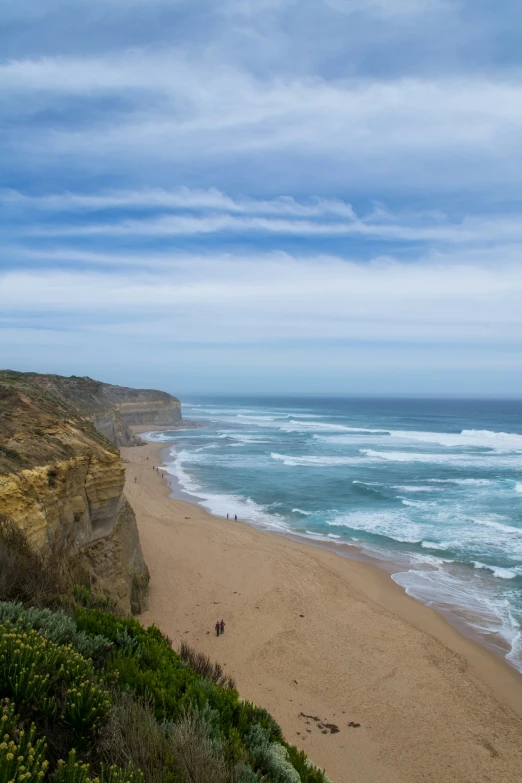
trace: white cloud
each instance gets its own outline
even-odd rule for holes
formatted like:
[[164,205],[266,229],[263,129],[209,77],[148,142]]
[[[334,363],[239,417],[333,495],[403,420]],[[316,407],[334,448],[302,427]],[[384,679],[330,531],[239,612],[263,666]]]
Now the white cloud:
[[[143,236],[155,238],[167,236],[191,236],[203,234],[240,234],[255,237],[263,234],[326,238],[350,236],[394,242],[399,241],[429,243],[433,245],[477,245],[481,243],[507,244],[522,243],[522,216],[516,212],[491,215],[474,214],[452,219],[440,211],[411,212],[398,215],[378,204],[365,215],[357,215],[350,203],[337,199],[312,198],[301,200],[285,196],[269,199],[258,199],[251,197],[232,197],[214,188],[205,190],[185,188],[176,189],[148,188],[137,190],[111,191],[88,194],[69,192],[32,196],[13,190],[0,190],[0,202],[16,210],[32,223],[29,227],[24,224],[20,230],[23,235],[52,236]],[[135,208],[153,210],[153,214],[138,218],[91,220],[81,213],[81,222],[72,223],[68,213],[78,213],[123,210],[128,214]],[[62,213],[68,216],[66,225],[54,223],[35,225],[31,216],[34,210],[44,214]]]
[[296,340],[347,340],[410,343],[440,342],[479,344],[498,342],[521,345],[522,337],[522,266],[499,265],[495,270],[476,266],[421,263],[413,265],[389,261],[359,264],[328,257],[302,259],[281,254],[264,257],[206,257],[190,256],[172,257],[170,266],[153,271],[127,270],[125,275],[114,272],[42,270],[13,270],[1,275],[0,304],[4,314],[46,314],[47,318],[65,317],[91,324],[90,328],[134,334],[161,335],[162,340],[177,342],[225,342],[230,343]]
[[0,82],[6,107],[17,115],[60,104],[72,95],[88,101],[110,95],[126,100],[122,108],[109,109],[91,125],[26,128],[8,139],[8,147],[42,161],[71,161],[77,166],[93,160],[110,161],[110,166],[144,166],[153,161],[170,167],[181,162],[228,161],[228,165],[248,165],[248,156],[259,155],[282,175],[306,158],[309,176],[323,165],[323,175],[384,186],[393,180],[393,188],[430,182],[430,186],[465,189],[490,181],[516,182],[522,156],[519,141],[522,130],[522,81],[516,76],[506,79],[472,76],[464,78],[425,79],[415,78],[376,81],[286,77],[258,78],[239,68],[203,60],[194,62],[177,52],[150,53],[137,51],[91,59],[52,58],[11,62],[0,67]]
[[176,189],[148,188],[137,190],[112,191],[89,194],[66,192],[41,196],[33,196],[11,189],[0,190],[0,201],[7,205],[34,208],[41,210],[60,210],[64,211],[143,207],[159,207],[175,209],[193,209],[244,214],[287,215],[302,217],[310,217],[332,215],[355,218],[351,205],[338,199],[326,199],[317,197],[304,202],[289,196],[283,196],[268,200],[245,197],[231,197],[215,188],[203,189],[193,189],[182,187]]

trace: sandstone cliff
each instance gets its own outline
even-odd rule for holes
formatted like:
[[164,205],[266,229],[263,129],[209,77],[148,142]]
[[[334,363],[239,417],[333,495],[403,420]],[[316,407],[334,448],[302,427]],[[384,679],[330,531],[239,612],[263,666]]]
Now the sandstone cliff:
[[78,556],[99,588],[108,595],[125,611],[142,612],[146,607],[148,572],[142,556],[134,514],[123,493],[125,471],[118,449],[97,431],[93,423],[82,416],[74,407],[31,380],[31,376],[9,372],[0,372],[0,512],[20,527],[33,547],[45,554],[57,547],[69,556]]
[[34,385],[73,406],[94,423],[97,429],[116,446],[131,446],[141,442],[139,438],[132,433],[130,426],[135,425],[165,426],[176,426],[181,420],[181,409],[179,400],[168,393],[155,390],[137,389],[122,387],[100,382],[87,377],[44,375],[34,373],[18,374]]

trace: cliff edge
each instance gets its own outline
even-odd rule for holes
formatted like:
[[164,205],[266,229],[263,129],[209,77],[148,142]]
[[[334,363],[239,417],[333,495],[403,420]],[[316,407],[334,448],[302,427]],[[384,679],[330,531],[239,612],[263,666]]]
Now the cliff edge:
[[66,556],[77,556],[97,586],[126,612],[140,613],[145,610],[149,575],[142,555],[134,513],[123,493],[125,470],[118,449],[96,429],[95,422],[83,417],[83,400],[78,409],[34,379],[50,378],[67,381],[56,376],[39,376],[5,371],[0,373],[0,513],[22,529],[30,545],[43,554],[59,550]]
[[175,426],[182,420],[180,401],[168,393],[149,389],[136,389],[108,384],[87,377],[48,375],[33,373],[15,373],[9,372],[9,376],[16,376],[71,405],[92,421],[97,429],[116,446],[128,446],[137,445],[142,442],[130,429],[131,425]]

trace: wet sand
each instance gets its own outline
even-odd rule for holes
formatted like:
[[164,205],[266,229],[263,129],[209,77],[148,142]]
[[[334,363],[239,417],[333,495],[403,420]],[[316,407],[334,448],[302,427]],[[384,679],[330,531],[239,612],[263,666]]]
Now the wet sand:
[[[170,498],[167,483],[151,466],[160,464],[164,443],[121,449],[127,464],[126,492],[136,513],[144,556],[151,572],[150,609],[140,618],[145,624],[156,623],[178,646],[182,639],[221,662],[236,681],[242,696],[269,710],[281,725],[287,739],[306,751],[314,762],[325,769],[335,783],[487,783],[518,783],[522,778],[522,676],[500,659],[450,626],[440,615],[405,595],[386,573],[372,565],[339,557],[334,553],[261,531],[243,523],[217,518],[195,504]],[[223,618],[226,624],[225,635],[215,638],[214,624]]]

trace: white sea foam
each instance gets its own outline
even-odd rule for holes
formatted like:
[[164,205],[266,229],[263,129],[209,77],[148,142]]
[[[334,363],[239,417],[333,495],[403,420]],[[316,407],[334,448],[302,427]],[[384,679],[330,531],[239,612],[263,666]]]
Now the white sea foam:
[[266,508],[256,503],[252,499],[233,494],[209,493],[196,483],[195,479],[189,474],[184,465],[184,461],[194,462],[193,452],[188,452],[183,450],[177,453],[173,452],[175,459],[172,463],[168,463],[162,470],[176,477],[181,487],[187,492],[196,496],[199,504],[208,509],[211,513],[221,516],[226,516],[227,512],[230,516],[237,514],[239,519],[246,520],[265,527],[287,532],[288,525],[283,517],[277,514],[268,513]]
[[350,512],[341,514],[326,522],[327,525],[335,527],[344,527],[383,536],[401,543],[417,544],[424,539],[424,527],[413,521],[403,513],[395,511],[367,511],[365,512]]
[[522,482],[516,482],[515,487],[515,491],[518,493],[522,493]]
[[509,455],[500,455],[496,453],[491,455],[451,454],[394,451],[376,451],[372,449],[360,449],[361,453],[372,459],[395,462],[415,462],[454,465],[460,467],[486,467],[505,466],[517,468],[522,468],[522,455],[517,454]]
[[390,430],[391,436],[404,439],[436,444],[448,447],[470,447],[487,448],[504,451],[522,451],[522,434],[499,432],[484,430],[464,430],[459,433],[449,433]]
[[444,551],[450,548],[447,543],[440,542],[436,542],[425,540],[420,543],[423,548],[431,549],[440,550]]
[[502,638],[508,650],[507,657],[518,669],[522,671],[522,647],[519,624],[513,614],[512,608],[508,600],[501,594],[478,589],[472,578],[467,578],[464,571],[449,571],[447,565],[442,564],[438,567],[426,570],[412,569],[392,575],[392,579],[404,588],[407,594],[428,605],[453,613],[457,611],[468,624],[480,635],[491,643],[496,636]]
[[351,433],[358,434],[362,433],[373,434],[378,434],[383,433],[388,434],[387,431],[370,429],[357,427],[352,427],[340,424],[336,424],[312,420],[313,421],[299,421],[292,418],[287,422],[279,422],[279,428],[284,431],[291,432],[303,432],[313,430],[320,432],[333,433]]
[[466,479],[461,479],[453,478],[451,479],[427,479],[427,481],[431,483],[442,484],[452,484],[466,486],[487,486],[492,484],[496,482],[489,479],[474,479],[470,478]]
[[291,513],[295,513],[307,516],[311,515],[312,512],[310,512],[297,508],[293,508]]
[[474,569],[483,569],[490,570],[495,577],[508,580],[516,578],[518,574],[516,570],[485,564],[479,561],[474,561]]
[[[365,433],[369,435],[388,436],[392,439],[412,441],[442,446],[448,448],[471,448],[491,449],[497,451],[509,451],[522,452],[522,434],[499,432],[484,430],[463,430],[458,433],[396,430],[343,427],[339,425],[325,425],[322,429],[335,429],[339,431],[347,431],[355,433]],[[339,444],[353,442],[349,438],[341,436],[334,436],[316,435],[315,437]]]
[[356,457],[320,456],[298,456],[286,455],[272,452],[270,457],[274,460],[279,461],[288,466],[297,466],[320,467],[336,466],[360,464],[362,459]]
[[441,491],[435,487],[431,487],[412,485],[393,485],[392,489],[398,490],[403,492],[407,492],[418,493],[418,492],[431,493]]
[[503,533],[517,538],[522,537],[522,528],[517,528],[491,519],[477,518],[473,520],[475,524],[492,528]]
[[420,508],[425,508],[429,506],[433,506],[433,504],[426,502],[413,500],[399,497],[403,505],[411,507]]

